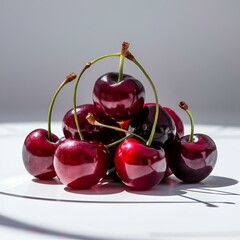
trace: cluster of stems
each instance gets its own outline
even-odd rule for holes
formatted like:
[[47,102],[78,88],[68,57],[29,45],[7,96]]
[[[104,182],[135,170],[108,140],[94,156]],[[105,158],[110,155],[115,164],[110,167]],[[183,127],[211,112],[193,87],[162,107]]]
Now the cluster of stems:
[[[73,101],[74,117],[78,133],[80,137],[80,140],[84,140],[84,137],[81,131],[80,125],[78,119],[76,110],[77,106],[77,91],[80,80],[85,71],[91,66],[101,60],[111,57],[119,57],[119,69],[118,82],[122,81],[123,75],[123,70],[124,62],[125,58],[126,58],[134,63],[142,72],[149,82],[153,90],[155,98],[156,108],[155,116],[153,124],[149,138],[147,141],[139,136],[133,133],[123,129],[103,124],[97,122],[94,118],[94,122],[90,119],[94,117],[92,115],[88,115],[88,121],[93,124],[96,125],[113,129],[117,131],[123,131],[129,135],[124,138],[124,139],[130,135],[130,136],[134,136],[137,137],[146,143],[146,145],[150,146],[153,140],[153,139],[155,132],[158,119],[159,111],[158,97],[156,89],[153,82],[150,77],[142,66],[130,52],[128,49],[129,47],[129,43],[123,41],[122,45],[121,52],[104,55],[93,60],[89,62],[87,62],[81,71],[76,81],[74,88]],[[120,140],[109,145],[110,146],[111,146],[123,140],[123,139],[120,139]]]

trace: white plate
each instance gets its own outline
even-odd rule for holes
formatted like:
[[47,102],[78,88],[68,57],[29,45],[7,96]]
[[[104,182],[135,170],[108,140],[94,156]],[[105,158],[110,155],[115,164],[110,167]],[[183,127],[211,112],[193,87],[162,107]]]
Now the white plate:
[[[1,239],[60,239],[157,239],[240,239],[239,219],[240,211],[240,199],[239,172],[240,166],[238,150],[240,142],[240,129],[227,128],[219,126],[196,126],[196,128],[212,136],[217,144],[219,152],[218,162],[212,174],[200,184],[183,184],[172,176],[167,181],[148,191],[132,191],[120,184],[104,182],[89,190],[72,190],[62,185],[56,180],[45,182],[34,179],[25,171],[21,158],[21,151],[23,140],[29,131],[37,127],[46,127],[43,123],[29,124],[8,124],[0,125],[1,166],[0,171],[0,227]],[[55,123],[52,128],[61,134],[60,123]]]

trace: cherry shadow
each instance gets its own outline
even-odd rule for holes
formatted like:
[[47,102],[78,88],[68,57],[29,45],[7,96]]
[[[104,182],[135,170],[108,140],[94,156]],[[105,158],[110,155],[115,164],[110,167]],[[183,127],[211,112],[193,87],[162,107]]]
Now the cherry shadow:
[[[128,189],[128,192],[139,195],[160,196],[164,196],[177,195],[187,200],[191,200],[192,203],[199,203],[203,204],[208,207],[219,207],[218,203],[219,204],[235,204],[234,202],[224,201],[203,201],[198,198],[191,197],[186,193],[193,192],[205,194],[222,195],[231,195],[240,196],[240,194],[238,193],[214,189],[224,187],[235,185],[239,182],[236,180],[231,178],[216,176],[210,176],[201,182],[196,184],[192,184],[184,183],[175,177],[174,176],[170,176],[154,188],[148,191],[135,191]],[[173,202],[176,203],[176,201]]]
[[216,176],[210,176],[203,181],[199,183],[191,184],[185,183],[173,176],[170,176],[158,185],[148,190],[138,191],[140,190],[134,190],[128,187],[121,183],[110,181],[101,182],[101,183],[95,186],[90,189],[81,189],[83,190],[69,188],[68,186],[63,189],[68,192],[81,195],[81,194],[90,195],[101,195],[114,194],[119,193],[124,191],[128,192],[132,194],[140,195],[157,196],[170,196],[183,195],[190,191],[202,193],[207,194],[232,195],[240,195],[240,194],[231,192],[224,191],[220,190],[212,189],[210,188],[218,188],[225,187],[237,184],[239,182],[236,180],[231,178]]
[[58,178],[54,178],[49,180],[43,180],[35,178],[31,180],[33,181],[32,182],[40,184],[51,185],[62,185],[62,184],[59,180]]
[[[185,183],[173,176],[171,176],[165,179],[165,180],[155,187],[149,190],[145,191],[136,191],[129,189],[125,189],[129,192],[130,192],[134,194],[158,196],[168,196],[182,194],[186,192],[187,191],[197,191],[206,193],[207,191],[212,193],[211,194],[237,195],[240,195],[239,193],[235,193],[226,191],[219,190],[213,189],[215,190],[211,190],[211,188],[220,188],[234,185],[238,184],[238,181],[234,179],[225,177],[215,176],[210,176],[201,182],[199,183],[189,184],[191,183]],[[207,190],[205,191],[200,191],[202,190]]]
[[119,183],[107,183],[105,184],[99,184],[89,189],[75,189],[67,187],[64,188],[64,190],[70,193],[72,193],[82,195],[82,194],[87,195],[103,195],[116,194],[122,192],[126,190],[126,188],[123,184]]
[[[217,207],[221,204],[235,204],[234,202],[222,201],[201,201],[199,193],[203,194],[226,195],[239,196],[240,194],[235,192],[225,191],[220,188],[235,185],[239,182],[234,179],[225,177],[215,176],[210,176],[200,183],[194,184],[188,184],[182,182],[174,176],[170,176],[158,185],[151,189],[146,191],[136,191],[129,188],[121,183],[105,180],[90,189],[77,190],[66,187],[63,189],[67,192],[81,196],[82,195],[90,195],[95,196],[117,194],[122,192],[126,192],[140,196],[149,196],[149,198],[141,200],[138,196],[135,200],[134,197],[130,200],[126,199],[102,199],[97,197],[84,199],[85,198],[75,199],[70,197],[60,198],[38,197],[29,195],[6,192],[0,192],[1,195],[36,200],[74,203],[90,203],[113,204],[146,204],[157,203],[161,204],[168,203],[179,204],[200,203],[208,207]],[[33,179],[33,182],[44,184],[49,184],[56,185],[61,184],[57,178],[55,179],[46,181]],[[176,199],[160,198],[164,196],[176,196],[181,198]],[[195,192],[198,193],[198,198],[193,197]],[[150,198],[155,195],[158,198]]]

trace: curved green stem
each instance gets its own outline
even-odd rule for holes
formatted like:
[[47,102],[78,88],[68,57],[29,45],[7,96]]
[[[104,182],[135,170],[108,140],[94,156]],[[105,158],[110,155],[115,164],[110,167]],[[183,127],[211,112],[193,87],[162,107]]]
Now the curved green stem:
[[74,88],[73,101],[74,117],[77,129],[79,135],[81,140],[84,140],[83,134],[82,134],[79,123],[76,110],[77,106],[77,93],[78,85],[82,76],[87,69],[92,65],[101,60],[110,57],[118,57],[122,54],[120,53],[112,53],[114,54],[110,54],[104,55],[95,59],[90,62],[87,63],[82,70],[79,75],[76,81]]
[[189,139],[189,142],[193,142],[194,132],[194,123],[193,116],[187,104],[183,101],[182,100],[179,104],[179,108],[180,107],[184,110],[185,110],[189,117],[191,126],[191,131]]
[[127,56],[126,54],[126,56],[127,58],[137,65],[142,72],[148,80],[153,90],[155,98],[156,108],[155,116],[151,132],[148,140],[146,144],[146,145],[150,146],[153,140],[157,124],[159,113],[159,106],[158,95],[154,84],[150,77],[142,66],[129,51]]
[[109,148],[122,142],[131,136],[132,135],[128,135],[116,141],[106,145],[106,148]]
[[124,64],[125,56],[121,54],[120,57],[119,63],[119,67],[118,82],[120,82],[122,80],[123,76],[123,68]]
[[51,134],[51,121],[53,106],[55,102],[57,96],[61,90],[66,84],[70,82],[76,78],[76,74],[74,73],[70,73],[72,74],[69,74],[66,78],[60,85],[54,94],[49,106],[48,113],[48,140],[51,141],[52,141]]
[[146,143],[146,140],[142,137],[134,133],[121,128],[109,125],[104,124],[97,121],[94,117],[92,113],[88,113],[88,115],[86,117],[87,121],[91,124],[95,126],[103,127],[111,129],[116,131],[120,131],[128,134],[140,139],[141,140]]

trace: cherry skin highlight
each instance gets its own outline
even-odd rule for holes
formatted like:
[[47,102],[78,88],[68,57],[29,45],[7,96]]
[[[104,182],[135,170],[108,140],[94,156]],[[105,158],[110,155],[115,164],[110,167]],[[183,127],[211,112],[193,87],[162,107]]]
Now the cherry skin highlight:
[[33,176],[39,179],[46,180],[54,178],[56,175],[54,168],[53,163],[54,154],[61,141],[59,139],[55,134],[51,134],[51,141],[48,140],[48,131],[44,129],[36,129],[27,135],[24,142],[22,150],[22,157],[24,165],[27,171]]
[[110,157],[107,148],[101,143],[97,141],[90,142],[86,141],[82,141],[74,139],[66,139],[57,149],[54,156],[54,167],[57,175],[60,181],[65,185],[71,188],[78,189],[83,189],[90,188],[97,184],[105,176],[109,162]]
[[93,93],[93,101],[97,110],[99,114],[107,117],[116,121],[121,121],[125,120],[130,119],[142,109],[144,104],[145,96],[145,91],[144,87],[141,82],[129,75],[123,74],[122,80],[118,82],[118,73],[114,72],[110,72],[103,75],[96,81],[94,86]]
[[133,138],[129,138],[121,143],[118,147],[116,151],[114,160],[115,164],[116,171],[119,177],[124,184],[131,188],[135,190],[146,190],[151,188],[160,183],[163,178],[165,174],[166,168],[166,162],[165,153],[162,148],[158,150],[150,147],[144,144],[137,139]]
[[169,160],[169,165],[172,172],[176,177],[185,182],[192,183],[196,183],[201,181],[207,177],[212,171],[216,163],[217,159],[217,149],[215,144],[213,140],[208,136],[204,134],[194,134],[193,142],[189,142],[189,135],[184,136],[174,142],[171,152],[172,154]]

